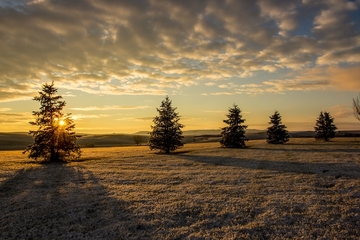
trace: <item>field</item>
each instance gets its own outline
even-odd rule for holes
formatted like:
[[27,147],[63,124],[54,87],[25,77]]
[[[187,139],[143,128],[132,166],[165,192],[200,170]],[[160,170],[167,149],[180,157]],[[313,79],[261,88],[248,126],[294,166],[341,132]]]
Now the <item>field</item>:
[[248,149],[228,149],[220,148],[218,143],[193,143],[170,155],[158,154],[145,146],[129,147],[87,148],[83,150],[83,156],[79,161],[66,164],[37,164],[29,160],[19,151],[1,151],[0,170],[0,239],[360,239],[360,143],[352,138],[340,138],[326,143],[308,139],[292,139],[287,145],[269,145],[263,140],[254,140],[247,142]]

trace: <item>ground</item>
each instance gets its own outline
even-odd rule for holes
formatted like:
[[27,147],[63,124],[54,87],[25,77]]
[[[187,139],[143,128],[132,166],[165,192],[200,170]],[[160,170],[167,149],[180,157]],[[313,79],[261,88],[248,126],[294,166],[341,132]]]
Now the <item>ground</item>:
[[185,147],[170,155],[158,154],[145,146],[131,147],[93,148],[83,149],[83,156],[79,161],[66,164],[38,164],[28,159],[19,151],[1,151],[0,170],[0,239],[220,239],[359,239],[360,232],[360,142],[350,138],[341,138],[328,142],[317,142],[313,139],[292,139],[286,145],[268,145],[265,140],[255,140],[247,142],[248,149],[229,149],[221,148],[219,143],[186,144]]

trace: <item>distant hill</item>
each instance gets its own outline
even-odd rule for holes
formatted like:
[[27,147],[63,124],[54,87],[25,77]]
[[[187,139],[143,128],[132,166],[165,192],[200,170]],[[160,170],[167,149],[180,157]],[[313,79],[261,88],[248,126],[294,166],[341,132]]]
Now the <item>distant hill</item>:
[[[215,135],[220,134],[221,130],[214,129],[211,129],[207,130],[191,130],[183,131],[183,135],[185,136],[188,135]],[[150,131],[138,131],[140,132],[132,133],[135,135],[149,135]]]
[[32,143],[33,141],[32,137],[27,134],[28,133],[22,132],[15,132],[11,133],[0,133],[0,150],[14,150],[25,149],[28,145]]
[[[134,135],[126,134],[83,134],[78,139],[77,143],[82,146],[85,147],[100,147],[119,146],[128,146],[135,145]],[[143,136],[143,140],[142,142],[144,143],[148,141],[148,137]]]
[[[77,142],[80,146],[85,147],[100,147],[121,146],[126,146],[135,145],[134,135],[126,134],[77,134],[79,138]],[[26,133],[0,133],[0,150],[24,150],[29,144],[33,143],[33,138]],[[144,136],[142,143],[146,143],[149,138]]]
[[[141,136],[141,144],[144,145],[148,142],[149,136],[149,131],[141,131],[133,134],[90,134],[82,133],[76,134],[79,136],[78,143],[83,147],[100,147],[123,146],[128,146],[135,145],[134,135]],[[12,133],[0,133],[0,150],[24,150],[26,146],[32,143],[33,141],[32,137],[23,132],[14,132]],[[221,138],[220,134],[221,130],[219,129],[210,129],[206,130],[192,130],[184,131],[184,143],[199,142],[218,142]],[[267,135],[265,130],[249,129],[246,132],[246,137],[251,140],[262,139],[266,139]],[[290,133],[290,138],[310,137],[314,137],[315,133],[314,131],[294,131]],[[360,138],[360,130],[349,131],[338,131],[335,137],[351,137]]]
[[[220,127],[219,129],[209,129],[191,130],[187,130],[183,131],[183,134],[184,136],[189,135],[193,136],[202,135],[220,135],[221,131]],[[253,133],[264,132],[265,130],[252,129],[248,129],[247,128],[246,133]],[[136,135],[147,135],[151,132],[149,131],[140,131],[132,134]]]

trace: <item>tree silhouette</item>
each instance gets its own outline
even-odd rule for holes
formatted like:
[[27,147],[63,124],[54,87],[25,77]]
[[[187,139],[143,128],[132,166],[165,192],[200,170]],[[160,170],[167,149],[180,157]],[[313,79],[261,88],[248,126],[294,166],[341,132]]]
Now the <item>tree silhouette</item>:
[[140,135],[134,135],[133,138],[134,141],[137,146],[141,145],[143,143],[144,139],[144,137]]
[[353,107],[354,115],[360,122],[360,94],[359,97],[353,99]]
[[44,84],[42,87],[42,91],[39,92],[39,96],[34,97],[34,100],[39,102],[41,106],[39,111],[33,111],[32,115],[36,118],[34,122],[30,122],[31,125],[39,128],[36,130],[30,130],[29,133],[34,139],[34,143],[30,145],[25,149],[24,153],[30,152],[28,157],[36,160],[39,158],[46,162],[63,162],[74,159],[79,158],[81,154],[80,148],[76,143],[77,138],[73,129],[76,127],[71,118],[71,114],[61,113],[67,102],[61,100],[63,96],[56,95],[58,89],[54,87],[53,81],[51,84]]
[[329,141],[330,139],[335,137],[335,131],[337,128],[333,122],[334,122],[334,118],[331,117],[330,113],[325,111],[324,113],[322,112],[320,112],[320,114],[317,120],[316,121],[315,131],[316,133],[315,138],[316,140],[320,140]]
[[245,133],[247,126],[241,124],[245,122],[245,119],[242,119],[241,111],[239,107],[235,104],[234,104],[232,108],[229,108],[229,113],[225,116],[229,119],[223,120],[224,123],[228,125],[228,126],[222,128],[222,133],[221,131],[222,138],[220,142],[220,143],[222,147],[231,148],[242,148],[246,147],[245,142],[247,140],[249,140],[245,137]]
[[159,115],[153,119],[154,126],[151,126],[152,130],[150,133],[149,146],[151,150],[155,149],[159,149],[161,151],[165,151],[166,154],[177,149],[183,146],[182,139],[183,139],[182,132],[183,125],[179,123],[180,118],[178,114],[174,111],[177,109],[172,107],[172,102],[167,95],[165,99],[162,102],[160,108],[157,108]]
[[273,115],[271,117],[270,115],[270,120],[269,124],[271,124],[271,126],[267,128],[267,130],[266,132],[268,136],[267,138],[267,142],[271,144],[283,144],[289,141],[289,135],[287,129],[286,131],[286,126],[282,124],[281,120],[281,116],[278,111],[275,111]]

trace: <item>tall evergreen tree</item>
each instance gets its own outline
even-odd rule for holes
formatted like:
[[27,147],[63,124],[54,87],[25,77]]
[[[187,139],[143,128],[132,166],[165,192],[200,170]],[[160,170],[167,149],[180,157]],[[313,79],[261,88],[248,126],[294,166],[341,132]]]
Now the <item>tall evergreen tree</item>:
[[245,122],[246,121],[242,117],[240,108],[235,104],[234,104],[232,108],[229,108],[229,113],[225,116],[227,116],[227,119],[222,121],[228,126],[222,128],[222,133],[221,131],[222,138],[220,142],[220,143],[222,147],[231,148],[242,148],[246,147],[245,142],[247,140],[249,140],[245,137],[245,133],[247,126],[241,124]]
[[320,112],[320,114],[317,120],[316,121],[315,131],[316,133],[315,138],[316,140],[320,140],[329,141],[330,139],[335,137],[335,132],[337,128],[334,123],[334,118],[331,117],[330,113],[325,111],[324,113],[322,112]]
[[271,144],[283,144],[289,141],[289,135],[287,129],[286,131],[286,126],[282,124],[281,120],[281,116],[278,111],[275,111],[273,115],[271,117],[270,115],[270,120],[269,124],[271,124],[271,126],[267,128],[267,132],[266,132],[268,136],[267,138],[267,142]]
[[24,153],[29,152],[28,157],[36,160],[39,158],[46,162],[63,162],[74,159],[79,158],[81,154],[80,148],[76,143],[77,138],[74,131],[75,126],[70,114],[61,113],[67,102],[61,100],[63,97],[56,94],[58,89],[54,87],[54,83],[50,84],[44,84],[42,87],[42,91],[39,92],[39,96],[34,97],[34,100],[39,102],[41,106],[39,111],[33,111],[32,115],[36,118],[34,122],[29,123],[34,126],[39,128],[36,130],[30,130],[29,133],[34,139],[34,143],[30,145],[25,149]]
[[179,123],[180,117],[175,111],[177,108],[172,108],[172,102],[167,95],[165,99],[162,102],[160,108],[157,108],[159,115],[153,119],[154,126],[151,126],[152,130],[150,133],[149,144],[150,149],[158,149],[161,151],[165,151],[166,154],[177,149],[183,146],[182,139],[183,139],[182,132],[183,125]]

